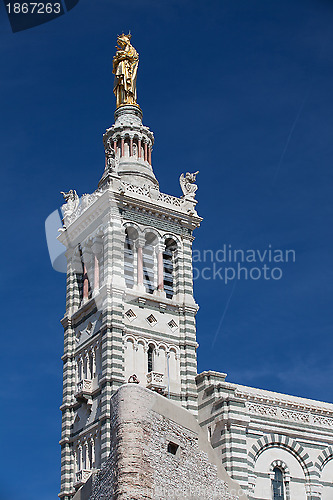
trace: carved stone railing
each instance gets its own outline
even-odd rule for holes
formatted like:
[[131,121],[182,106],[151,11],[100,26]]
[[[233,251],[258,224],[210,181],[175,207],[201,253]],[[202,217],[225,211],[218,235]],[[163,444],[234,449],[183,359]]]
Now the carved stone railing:
[[91,472],[90,470],[82,469],[80,471],[76,472],[76,479],[74,485],[75,488],[78,488],[86,482],[89,478],[91,474]]
[[142,195],[143,196],[150,197],[150,191],[148,187],[144,186],[141,187],[141,186],[134,185],[126,182],[122,182],[122,186],[123,186],[125,192],[133,193]]
[[163,193],[159,193],[158,201],[161,201],[165,203],[180,207],[182,203],[182,199],[176,197]]
[[[249,413],[254,415],[265,416],[266,418],[273,417],[293,422],[304,423],[310,425],[319,425],[322,427],[329,427],[333,428],[333,416],[331,412],[330,416],[314,413],[314,409],[309,407],[305,407],[299,410],[295,410],[290,402],[290,408],[286,407],[286,402],[276,400],[274,404],[254,402],[250,401],[246,402],[246,406]],[[281,405],[285,405],[282,408]]]
[[161,373],[156,372],[152,371],[147,374],[147,388],[149,389],[161,391],[160,390],[164,391],[165,387],[164,380],[164,375]]
[[146,186],[137,186],[126,182],[121,182],[125,192],[138,194],[161,202],[179,207],[181,207],[183,200],[179,198],[163,193],[159,192],[158,190],[152,189]]
[[[161,192],[157,189],[153,189],[147,186],[138,186],[122,181],[121,185],[123,192],[128,193],[138,194],[147,198],[174,206],[175,207],[183,207],[186,200],[182,198],[175,197]],[[64,217],[64,225],[67,227],[73,222],[102,195],[103,191],[101,188],[90,194],[86,194],[82,195],[78,208]]]

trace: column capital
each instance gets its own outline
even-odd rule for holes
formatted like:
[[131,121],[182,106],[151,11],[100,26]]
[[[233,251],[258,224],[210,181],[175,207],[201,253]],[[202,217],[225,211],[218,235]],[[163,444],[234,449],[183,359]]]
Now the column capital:
[[135,241],[135,247],[138,248],[143,248],[145,245],[146,241],[144,237],[143,236],[139,236]]
[[97,236],[93,238],[93,242],[91,248],[92,252],[96,255],[100,254],[102,250],[103,246],[102,245],[102,238],[98,236]]
[[156,244],[155,249],[156,254],[163,253],[165,251],[166,247],[167,246],[163,243],[165,242],[160,242]]

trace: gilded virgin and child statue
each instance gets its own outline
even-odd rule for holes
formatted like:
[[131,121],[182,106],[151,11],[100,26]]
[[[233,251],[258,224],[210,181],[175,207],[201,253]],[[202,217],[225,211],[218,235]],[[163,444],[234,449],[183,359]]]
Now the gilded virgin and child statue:
[[136,100],[137,97],[136,92],[136,82],[139,59],[139,55],[135,48],[131,44],[131,34],[129,33],[128,35],[122,34],[117,37],[117,42],[119,46],[116,46],[117,51],[113,59],[113,72],[115,76],[114,91],[116,98],[116,104],[117,108],[122,105],[128,104],[137,105]]

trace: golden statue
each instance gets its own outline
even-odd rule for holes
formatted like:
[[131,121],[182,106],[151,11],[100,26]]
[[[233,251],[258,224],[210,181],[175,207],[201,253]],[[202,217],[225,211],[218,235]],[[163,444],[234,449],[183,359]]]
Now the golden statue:
[[139,58],[139,55],[130,42],[131,34],[127,35],[123,34],[117,37],[117,42],[120,47],[116,46],[117,51],[113,59],[113,73],[115,76],[114,89],[114,93],[116,97],[116,104],[117,108],[122,105],[129,104],[137,105],[136,100],[136,81]]

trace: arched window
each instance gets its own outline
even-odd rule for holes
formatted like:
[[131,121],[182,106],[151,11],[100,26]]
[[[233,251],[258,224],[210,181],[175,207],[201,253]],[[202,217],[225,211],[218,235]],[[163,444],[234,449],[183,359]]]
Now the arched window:
[[157,241],[156,235],[152,233],[147,233],[145,240],[145,244],[143,248],[143,282],[147,293],[153,293],[156,287],[155,286],[155,248]]
[[129,137],[126,137],[124,141],[124,156],[126,157],[130,157],[130,141]]
[[152,372],[154,367],[153,366],[154,362],[153,364],[154,350],[154,346],[150,344],[148,350],[148,365],[147,369],[148,373]]
[[124,246],[124,275],[125,279],[126,287],[133,288],[134,284],[134,264],[135,266],[134,257],[134,240],[136,236],[132,228],[126,228],[126,234]]
[[175,292],[175,281],[174,277],[175,263],[175,253],[177,246],[173,239],[170,238],[165,241],[165,249],[163,253],[163,271],[164,289],[166,293],[167,298],[172,298]]
[[88,275],[88,263],[85,262],[83,252],[81,247],[80,245],[78,246],[80,263],[79,269],[79,273],[77,274],[79,287],[80,296],[80,300],[91,298],[92,294],[92,292]]
[[283,471],[278,467],[274,467],[273,471],[274,475],[274,476],[272,480],[273,500],[285,500],[284,489]]

